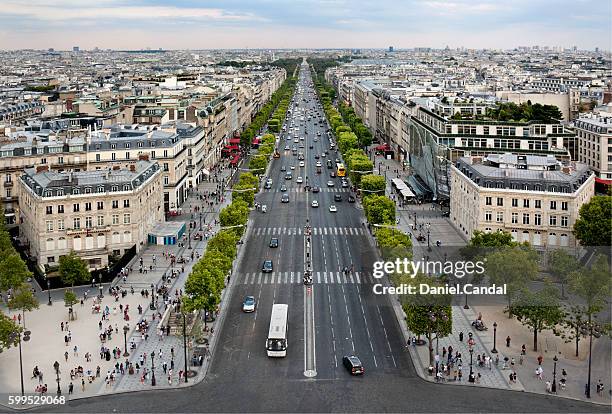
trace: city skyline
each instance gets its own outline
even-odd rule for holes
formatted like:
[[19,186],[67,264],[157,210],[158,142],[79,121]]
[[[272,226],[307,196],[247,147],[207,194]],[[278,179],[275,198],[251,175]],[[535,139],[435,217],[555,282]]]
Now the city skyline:
[[417,47],[455,47],[507,49],[522,46],[555,46],[610,50],[610,5],[592,0],[554,2],[547,0],[532,2],[521,0],[510,3],[502,3],[490,0],[412,1],[398,3],[391,1],[376,2],[335,0],[309,0],[294,2],[289,9],[276,0],[208,2],[180,0],[169,6],[158,0],[102,0],[92,6],[80,0],[34,1],[7,0],[0,10],[0,49],[51,48],[66,50],[78,45],[83,49],[143,49],[149,47],[154,49],[335,48],[385,48],[392,45],[397,49]]

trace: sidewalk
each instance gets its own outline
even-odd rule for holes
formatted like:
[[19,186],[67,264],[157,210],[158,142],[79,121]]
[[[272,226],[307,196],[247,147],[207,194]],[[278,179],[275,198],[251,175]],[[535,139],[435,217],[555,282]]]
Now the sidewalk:
[[[588,374],[588,336],[580,341],[580,358],[574,356],[575,346],[572,342],[568,344],[548,330],[539,334],[539,352],[533,352],[533,333],[515,319],[509,320],[507,315],[503,313],[505,303],[491,305],[473,306],[466,310],[461,306],[453,306],[453,335],[440,339],[438,344],[441,360],[443,348],[453,347],[453,353],[458,350],[462,355],[463,381],[453,381],[454,369],[450,371],[450,380],[444,379],[447,384],[480,386],[540,393],[546,393],[546,381],[553,381],[554,355],[558,358],[556,369],[557,395],[565,397],[603,404],[612,404],[610,389],[612,382],[610,361],[611,341],[605,335],[593,342],[591,385],[591,399],[586,399],[584,392]],[[430,203],[424,204],[407,204],[397,207],[398,228],[412,237],[414,259],[426,258],[444,261],[455,256],[451,253],[467,243],[466,236],[462,234],[443,216],[439,205]],[[393,197],[392,179],[399,175],[404,182],[410,174],[399,162],[375,155],[375,172],[386,177],[387,195]],[[417,371],[425,379],[435,382],[435,377],[428,374],[429,360],[428,345],[408,346]],[[479,383],[470,384],[468,380],[470,359],[467,341],[471,331],[475,340],[472,368],[476,374],[481,373]],[[414,335],[407,330],[402,309],[397,298],[393,298],[393,305],[406,341]],[[488,327],[487,331],[478,332],[470,325],[480,312]],[[493,321],[498,322],[496,347],[500,361],[498,366],[494,363],[496,354],[492,353],[493,345]],[[492,359],[491,369],[477,366],[476,357],[483,354]],[[536,358],[543,355],[543,380],[538,379],[534,372],[539,365]],[[601,396],[596,393],[596,384],[600,378],[604,382],[605,392]],[[429,226],[430,250],[426,239],[420,243],[416,238],[420,234],[427,237],[427,223]],[[567,372],[565,389],[561,388],[559,381],[562,377],[563,368]],[[526,344],[527,353],[520,364],[521,344]],[[510,383],[509,376],[514,371],[517,375],[517,383]],[[508,357],[508,369],[502,369],[504,357]],[[511,336],[511,346],[506,348],[506,336]],[[464,332],[463,341],[459,341],[459,332]],[[441,240],[441,248],[435,245],[436,240]],[[509,364],[514,357],[514,368]],[[434,338],[434,356],[436,343]]]
[[[74,307],[78,319],[69,322],[67,330],[61,332],[60,323],[68,321],[68,313],[63,303],[64,288],[51,291],[53,306],[47,306],[48,291],[36,291],[41,306],[35,311],[26,313],[25,320],[26,328],[32,331],[30,342],[22,342],[24,382],[25,393],[32,393],[40,381],[32,378],[32,370],[36,365],[43,373],[43,384],[47,384],[48,394],[56,394],[57,384],[53,364],[57,360],[60,364],[60,383],[63,395],[68,396],[68,386],[71,381],[70,371],[82,367],[83,377],[75,376],[72,382],[74,386],[73,397],[84,397],[104,393],[136,390],[150,388],[150,378],[144,385],[140,383],[140,375],[118,374],[115,383],[107,386],[105,379],[107,372],[112,372],[116,364],[125,363],[127,358],[113,358],[109,361],[100,357],[101,344],[112,351],[116,348],[124,351],[123,327],[125,323],[121,309],[129,306],[129,330],[127,337],[128,348],[132,338],[137,345],[136,349],[130,351],[129,361],[135,365],[141,354],[163,351],[163,359],[170,365],[170,347],[175,350],[173,384],[177,386],[178,372],[184,368],[183,345],[181,336],[170,336],[160,340],[157,335],[158,318],[152,322],[153,313],[164,313],[160,306],[155,312],[148,308],[152,298],[141,295],[142,290],[151,290],[151,284],[158,286],[163,274],[169,273],[170,264],[162,253],[189,257],[184,270],[177,278],[170,280],[172,297],[176,288],[181,290],[195,260],[190,260],[191,252],[202,254],[207,244],[207,239],[191,242],[191,251],[187,240],[181,248],[177,245],[169,246],[147,245],[131,263],[132,270],[125,281],[119,277],[111,284],[127,290],[126,297],[119,296],[117,301],[109,293],[109,285],[104,285],[101,309],[108,307],[110,314],[102,323],[104,329],[110,326],[113,331],[103,344],[99,339],[101,313],[92,313],[93,298],[99,293],[98,287],[82,286],[75,289],[81,299],[87,291],[88,299]],[[184,214],[170,219],[174,221],[196,221],[198,231],[200,217],[190,213],[195,205],[201,206],[203,233],[218,216],[218,212],[232,201],[230,191],[226,189],[223,202],[212,206],[204,206],[200,196],[216,190],[222,179],[225,184],[236,170],[224,169],[218,175],[218,181],[213,180],[200,183],[196,191],[192,191],[182,207]],[[12,348],[0,354],[0,389],[13,393],[20,391],[18,346]],[[142,343],[140,334],[135,333],[136,323],[145,319],[149,324],[149,338]],[[161,361],[156,357],[155,372],[159,385],[168,384],[167,379],[161,368]],[[147,272],[139,273],[138,268],[141,257]],[[70,329],[71,341],[66,345],[64,340]],[[210,236],[218,230],[218,226],[212,225]],[[157,258],[152,270],[148,267],[153,264],[153,254]],[[140,316],[137,310],[140,305],[144,313]],[[85,353],[91,354],[90,361],[86,361]],[[148,357],[146,365],[150,370],[151,361]],[[10,317],[15,313],[3,309]],[[88,370],[92,375],[92,380],[88,381]],[[99,366],[100,375],[96,378],[96,371]],[[200,372],[205,371],[207,360],[202,368]],[[180,271],[181,264],[173,266]],[[163,300],[157,303],[163,308]],[[66,361],[65,352],[69,355]]]

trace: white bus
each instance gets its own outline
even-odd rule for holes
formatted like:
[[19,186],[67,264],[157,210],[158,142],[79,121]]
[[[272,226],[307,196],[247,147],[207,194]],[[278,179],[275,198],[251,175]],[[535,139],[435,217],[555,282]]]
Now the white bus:
[[273,304],[268,338],[266,344],[267,355],[270,357],[285,357],[287,348],[288,316],[288,304]]

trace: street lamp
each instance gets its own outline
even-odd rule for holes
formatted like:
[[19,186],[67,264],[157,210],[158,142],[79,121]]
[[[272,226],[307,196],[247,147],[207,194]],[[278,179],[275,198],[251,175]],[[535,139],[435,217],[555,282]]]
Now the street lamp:
[[47,305],[50,306],[52,305],[52,303],[50,291],[50,282],[45,273],[45,278],[47,286],[48,294],[48,301]]
[[498,350],[496,348],[496,335],[497,323],[495,322],[493,323],[494,333],[494,345],[492,350],[490,351],[493,353],[498,353]]
[[128,326],[126,325],[125,324],[123,328],[124,338],[124,356],[126,356],[126,357],[130,355],[127,348],[127,333],[129,330]]
[[58,396],[61,395],[60,380],[60,375],[59,377],[60,371],[60,365],[58,361],[55,361],[55,362],[53,365],[56,375],[57,389],[57,394]]
[[192,249],[191,242],[191,233],[192,223],[190,220],[189,224],[189,228],[188,241],[189,239],[188,249]]
[[556,354],[553,359],[554,363],[553,374],[553,381],[551,387],[551,391],[552,393],[556,393],[556,368],[558,360],[558,358]]
[[427,229],[427,237],[428,251],[431,251],[430,238],[430,227],[431,227],[430,223],[427,223],[426,227]]
[[22,351],[21,342],[22,340],[26,342],[30,340],[31,331],[27,330],[23,332],[23,339],[21,331],[15,331],[9,334],[9,338],[11,342],[14,342],[16,338],[18,340],[19,356],[20,374],[21,396],[24,396],[24,385],[23,368]]
[[[186,316],[185,312],[182,312],[183,320],[183,337],[184,355],[185,363],[184,361],[185,366],[184,373],[185,383],[189,382],[188,381],[187,374],[188,373],[187,366],[188,368],[187,361],[187,353],[186,332]],[[206,318],[206,314],[204,317]]]
[[469,349],[470,357],[470,379],[469,377],[470,382],[472,381],[473,371],[473,349],[471,348]]
[[590,399],[591,397],[591,374],[592,352],[592,346],[593,332],[594,328],[597,332],[597,327],[595,323],[590,320],[582,327],[584,328],[588,327],[589,331],[589,351],[588,374],[588,381],[586,385],[585,396]]
[[204,230],[202,228],[202,212],[200,212],[199,215],[199,231],[200,231]]
[[435,313],[431,311],[429,312],[429,316],[431,320],[435,325],[436,329],[436,354],[439,354],[439,320],[444,321],[444,322],[448,320],[448,317],[445,312],[441,310],[437,313]]
[[151,384],[152,386],[156,386],[155,369],[154,363],[155,353],[154,351],[151,352],[152,370],[152,375]]
[[103,293],[102,276],[100,273],[99,278],[99,290],[100,292],[99,297],[102,298],[104,297]]
[[150,308],[151,310],[155,310],[156,309],[154,300],[155,296],[154,290],[155,286],[152,282],[151,285],[151,294],[152,300],[151,298]]

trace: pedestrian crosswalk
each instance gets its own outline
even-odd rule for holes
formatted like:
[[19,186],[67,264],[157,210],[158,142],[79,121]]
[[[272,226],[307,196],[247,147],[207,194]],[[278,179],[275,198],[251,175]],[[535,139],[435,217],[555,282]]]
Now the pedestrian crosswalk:
[[[304,234],[304,229],[301,227],[255,227],[253,230],[253,235],[258,236],[263,236],[267,235],[278,236],[285,235],[292,236],[299,236]],[[312,235],[318,235],[322,236],[331,235],[365,235],[366,231],[362,228],[358,227],[312,227]]]
[[[349,192],[350,190],[349,188],[335,187],[321,187],[319,192],[330,192],[334,193]],[[304,193],[305,191],[304,187],[300,186],[301,187],[290,187],[284,192],[295,193]],[[264,189],[265,192],[270,192],[281,193],[280,189]],[[313,193],[314,196],[317,193]]]
[[[254,272],[250,272],[242,274],[240,284],[250,285],[303,284],[303,272],[274,272],[270,273]],[[341,272],[313,272],[313,284],[370,284],[381,283],[379,279],[374,278],[372,274],[361,272],[356,272],[347,275]]]

